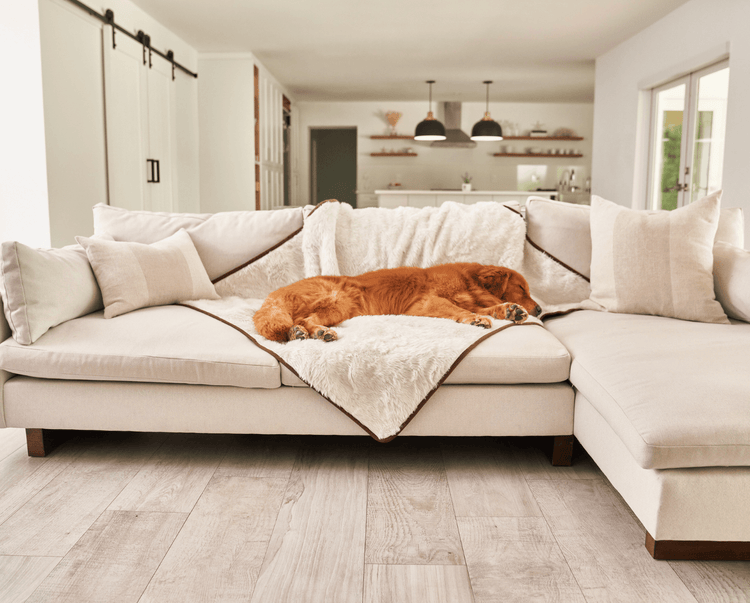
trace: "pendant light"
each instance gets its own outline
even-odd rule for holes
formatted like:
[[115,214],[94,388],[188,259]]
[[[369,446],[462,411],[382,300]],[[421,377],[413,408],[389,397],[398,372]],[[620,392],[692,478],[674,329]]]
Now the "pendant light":
[[428,80],[429,88],[429,101],[427,117],[417,125],[415,132],[414,139],[424,141],[437,141],[446,139],[445,128],[442,123],[436,120],[431,109],[431,88],[435,80]]
[[489,110],[489,86],[493,81],[485,81],[483,82],[487,87],[486,111],[483,118],[474,125],[472,131],[471,140],[476,141],[498,141],[503,139],[501,126],[491,118]]

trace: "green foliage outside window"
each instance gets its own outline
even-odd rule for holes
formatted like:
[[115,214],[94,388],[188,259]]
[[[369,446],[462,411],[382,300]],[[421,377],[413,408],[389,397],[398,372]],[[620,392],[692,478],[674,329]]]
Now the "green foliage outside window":
[[664,128],[663,147],[663,161],[661,183],[661,203],[662,209],[669,210],[676,209],[677,205],[680,161],[680,156],[682,129],[682,124],[676,125],[669,125]]

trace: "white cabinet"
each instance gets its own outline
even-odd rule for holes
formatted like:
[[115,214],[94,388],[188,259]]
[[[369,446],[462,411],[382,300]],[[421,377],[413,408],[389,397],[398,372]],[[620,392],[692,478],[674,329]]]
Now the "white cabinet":
[[149,50],[135,40],[123,35],[118,35],[113,49],[111,27],[103,27],[103,45],[107,155],[109,199],[110,205],[136,210],[173,211],[177,210],[175,197],[176,185],[175,155],[176,151],[175,92],[171,64],[157,56],[149,57]]

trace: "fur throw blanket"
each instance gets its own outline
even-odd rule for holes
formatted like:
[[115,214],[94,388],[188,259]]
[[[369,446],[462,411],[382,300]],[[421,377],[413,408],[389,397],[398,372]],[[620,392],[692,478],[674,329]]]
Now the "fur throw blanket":
[[493,202],[468,205],[448,201],[439,207],[353,210],[348,204],[324,202],[307,215],[303,228],[282,243],[215,281],[216,291],[223,299],[191,301],[184,304],[230,325],[244,333],[251,341],[274,356],[306,383],[358,423],[378,441],[387,441],[397,436],[461,360],[480,342],[510,327],[542,325],[535,317],[520,325],[494,318],[491,330],[437,318],[406,316],[361,316],[346,321],[335,327],[339,337],[334,343],[310,339],[279,343],[262,338],[255,329],[251,318],[269,292],[308,277],[323,275],[355,275],[379,269],[406,266],[426,267],[453,262],[474,262],[509,267],[522,273],[529,282],[532,294],[548,315],[584,306],[590,291],[587,281],[526,241],[525,221],[517,209]]

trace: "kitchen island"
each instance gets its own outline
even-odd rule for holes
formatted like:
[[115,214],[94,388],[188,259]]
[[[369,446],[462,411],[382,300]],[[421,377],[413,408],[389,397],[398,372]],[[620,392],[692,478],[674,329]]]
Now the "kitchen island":
[[537,196],[556,200],[558,193],[554,191],[476,191],[464,192],[460,190],[412,190],[388,189],[375,191],[378,201],[378,207],[392,208],[402,206],[420,207],[441,205],[444,201],[454,201],[469,204],[486,201],[503,202],[516,201],[523,206],[527,198],[531,196]]

